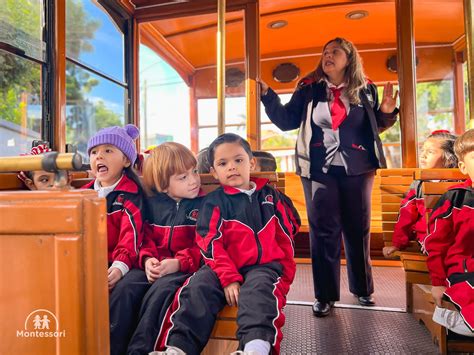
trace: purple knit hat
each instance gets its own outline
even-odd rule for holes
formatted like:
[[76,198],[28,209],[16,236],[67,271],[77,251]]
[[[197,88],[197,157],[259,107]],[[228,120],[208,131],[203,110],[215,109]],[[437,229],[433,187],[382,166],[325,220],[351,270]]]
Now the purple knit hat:
[[99,145],[108,144],[116,146],[130,161],[132,165],[137,157],[137,150],[134,141],[139,135],[139,129],[134,125],[128,124],[123,127],[115,126],[104,128],[100,130],[92,137],[88,140],[87,152],[89,156],[91,149]]

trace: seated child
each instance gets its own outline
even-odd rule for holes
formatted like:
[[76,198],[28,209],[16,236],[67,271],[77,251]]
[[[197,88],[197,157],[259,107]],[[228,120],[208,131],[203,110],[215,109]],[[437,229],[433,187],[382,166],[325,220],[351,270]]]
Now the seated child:
[[139,135],[138,128],[130,124],[123,127],[115,126],[102,129],[89,139],[87,149],[90,159],[91,170],[96,179],[83,187],[96,190],[99,196],[107,198],[107,226],[109,270],[108,275],[108,285],[111,292],[118,282],[133,267],[138,266],[138,251],[143,239],[142,213],[143,205],[143,193],[139,179],[131,167],[137,157],[137,153],[134,141]]
[[255,171],[258,172],[262,171],[263,172],[275,172],[277,169],[277,165],[275,157],[270,153],[265,151],[252,151],[252,153],[256,161]]
[[[406,248],[409,244],[410,240],[416,240],[421,243],[426,235],[426,213],[422,191],[422,185],[420,180],[414,180],[410,186],[409,190],[400,205],[399,215],[394,230],[392,241],[392,246],[383,247],[383,253],[385,257],[392,257],[395,252]],[[447,131],[442,130],[432,132],[424,143],[421,151],[420,162],[420,167],[424,169],[441,168],[455,168],[457,165],[457,159],[454,150],[454,144],[456,137]]]
[[[25,185],[29,190],[51,190],[55,188],[54,186],[56,175],[54,172],[49,172],[41,170],[35,171],[20,171],[17,176]],[[32,148],[31,148],[30,152],[22,155],[40,155],[47,152],[49,152],[52,150],[45,144],[40,144]]]
[[201,201],[200,192],[200,177],[196,170],[196,159],[191,151],[179,143],[166,142],[153,149],[144,164],[144,185],[149,194],[147,200],[147,211],[145,241],[139,253],[140,266],[146,270],[134,270],[125,276],[123,284],[119,286],[121,296],[112,311],[121,312],[123,320],[116,329],[111,331],[111,342],[122,343],[122,348],[111,354],[123,354],[128,349],[127,354],[148,354],[154,347],[166,313],[173,300],[176,290],[200,267],[201,255],[195,240],[196,222]]
[[239,306],[237,337],[240,341],[239,348],[247,352],[254,351],[259,354],[269,354],[272,347],[275,353],[279,353],[284,317],[282,310],[286,302],[286,296],[295,275],[296,267],[294,260],[293,238],[299,227],[299,217],[290,200],[268,184],[266,179],[250,178],[250,173],[256,166],[249,143],[238,135],[227,133],[217,137],[209,147],[209,160],[212,164],[211,172],[222,186],[205,197],[198,217],[196,238],[206,264],[187,280],[182,288],[178,291],[156,345],[156,350],[166,349],[166,353],[197,354],[201,352],[208,341],[218,313],[225,305]]
[[208,148],[206,147],[199,151],[197,155],[197,169],[199,174],[206,174],[210,173],[210,165],[208,159]]
[[[437,307],[433,315],[433,320],[456,333],[468,336],[474,336],[474,187],[473,183],[474,173],[474,129],[470,129],[457,139],[455,145],[455,151],[459,161],[459,168],[463,174],[469,175],[469,179],[465,182],[451,188],[443,195],[435,206],[429,220],[429,232],[424,241],[424,247],[428,254],[427,263],[432,283],[432,295]],[[455,305],[459,312],[441,308],[441,301],[444,296]]]

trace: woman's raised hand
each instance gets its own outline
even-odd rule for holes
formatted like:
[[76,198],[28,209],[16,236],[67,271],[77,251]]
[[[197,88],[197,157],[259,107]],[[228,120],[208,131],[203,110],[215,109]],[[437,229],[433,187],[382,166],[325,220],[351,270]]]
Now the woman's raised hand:
[[259,79],[257,79],[257,81],[260,85],[260,95],[263,96],[268,92],[269,87],[263,80]]
[[384,113],[392,113],[394,110],[396,106],[398,94],[398,89],[393,95],[393,86],[391,83],[387,82],[384,86],[383,95],[383,97],[381,101],[380,110]]

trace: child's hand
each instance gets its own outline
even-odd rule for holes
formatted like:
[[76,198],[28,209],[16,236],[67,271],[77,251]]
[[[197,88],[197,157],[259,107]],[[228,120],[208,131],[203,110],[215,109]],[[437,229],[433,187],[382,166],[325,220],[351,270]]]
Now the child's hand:
[[436,305],[439,307],[443,306],[442,305],[442,300],[446,287],[444,286],[433,286],[431,290],[432,296]]
[[164,261],[163,259],[157,269],[158,273],[159,273],[159,277],[165,276],[165,275],[177,272],[180,270],[180,263],[178,259],[165,259]]
[[115,267],[111,267],[108,271],[108,283],[109,291],[110,291],[114,288],[117,283],[122,277],[122,273],[119,269]]
[[160,262],[155,258],[148,258],[145,262],[145,270],[146,276],[149,282],[152,283],[160,276],[159,273],[158,268],[160,264]]
[[240,289],[240,284],[237,282],[233,282],[225,287],[224,290],[225,295],[228,305],[233,306],[237,306],[238,304],[238,300]]
[[399,248],[398,248],[394,246],[388,246],[383,248],[383,254],[385,258],[390,258],[395,256],[391,254],[395,253],[393,252],[399,251]]

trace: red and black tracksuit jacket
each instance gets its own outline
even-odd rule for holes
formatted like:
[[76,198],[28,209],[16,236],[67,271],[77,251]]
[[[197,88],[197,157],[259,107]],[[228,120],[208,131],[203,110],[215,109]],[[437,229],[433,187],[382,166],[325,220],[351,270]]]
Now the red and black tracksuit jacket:
[[159,193],[147,199],[147,220],[145,224],[145,241],[140,251],[139,258],[140,267],[144,268],[145,259],[149,257],[154,257],[160,261],[169,258],[175,258],[179,260],[180,264],[180,271],[184,273],[193,273],[200,267],[201,257],[200,250],[196,243],[195,238],[196,223],[200,206],[202,201],[202,197],[198,197],[194,199],[184,199],[179,202],[177,202],[164,193]]
[[428,254],[427,263],[433,286],[448,286],[445,294],[460,309],[461,314],[472,331],[474,327],[474,285],[471,280],[453,284],[453,279],[473,279],[474,271],[474,190],[472,186],[472,180],[468,179],[465,183],[450,188],[440,199],[434,208],[429,221],[429,233],[425,239],[424,246]]
[[[115,261],[119,261],[124,263],[131,269],[138,266],[138,256],[139,250],[143,241],[144,232],[142,215],[142,211],[144,207],[143,196],[141,190],[136,183],[125,175],[123,175],[119,183],[114,190],[106,196],[107,208],[107,225],[108,247],[108,261],[110,265]],[[93,189],[95,180],[82,187],[84,188]]]
[[422,190],[422,181],[418,180],[414,180],[411,185],[405,197],[401,202],[398,219],[394,229],[392,240],[392,244],[399,249],[405,249],[409,244],[410,240],[416,240],[422,243],[427,234],[426,219],[426,212]]
[[290,199],[267,184],[268,179],[250,178],[256,185],[256,191],[250,196],[233,187],[223,186],[209,194],[203,203],[200,213],[197,230],[197,243],[201,249],[205,262],[217,275],[223,288],[234,282],[243,283],[244,279],[238,269],[248,266],[276,262],[281,264],[283,268],[282,282],[284,286],[284,294],[288,292],[295,275],[296,267],[294,259],[294,242],[293,238],[300,226],[299,216]]

